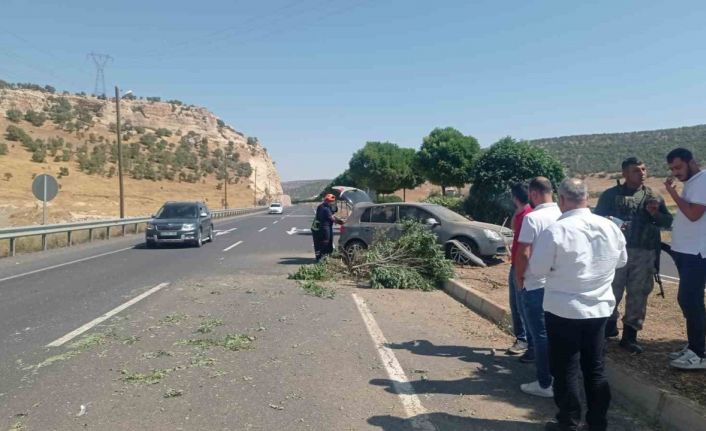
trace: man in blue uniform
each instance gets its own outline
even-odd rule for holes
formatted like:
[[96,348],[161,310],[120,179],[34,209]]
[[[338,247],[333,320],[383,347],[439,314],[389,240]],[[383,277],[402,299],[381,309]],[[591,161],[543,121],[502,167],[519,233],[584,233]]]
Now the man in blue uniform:
[[328,194],[324,197],[324,201],[317,207],[314,221],[311,228],[315,251],[316,263],[333,252],[333,224],[337,223],[340,224],[340,220],[334,216],[335,211],[334,204],[336,200],[335,195]]

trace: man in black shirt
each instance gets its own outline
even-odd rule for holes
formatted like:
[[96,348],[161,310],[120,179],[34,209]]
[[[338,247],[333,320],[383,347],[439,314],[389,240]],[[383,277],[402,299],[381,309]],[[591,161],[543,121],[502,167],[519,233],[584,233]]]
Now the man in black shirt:
[[317,207],[314,221],[311,228],[315,251],[316,263],[333,252],[333,224],[337,223],[340,224],[340,220],[334,216],[335,209],[333,206],[336,200],[335,195],[328,194],[324,197],[324,201]]

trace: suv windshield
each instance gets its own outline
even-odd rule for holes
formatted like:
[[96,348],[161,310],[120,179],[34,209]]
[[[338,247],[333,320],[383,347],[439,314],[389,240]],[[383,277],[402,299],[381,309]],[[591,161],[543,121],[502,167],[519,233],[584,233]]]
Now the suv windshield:
[[183,218],[194,218],[198,217],[198,210],[197,206],[193,205],[184,205],[174,204],[172,205],[167,205],[163,206],[157,214],[155,218],[160,219]]

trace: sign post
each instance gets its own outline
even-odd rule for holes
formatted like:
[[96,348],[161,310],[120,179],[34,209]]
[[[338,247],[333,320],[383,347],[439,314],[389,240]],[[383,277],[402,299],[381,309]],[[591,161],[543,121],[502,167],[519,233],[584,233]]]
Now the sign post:
[[47,203],[55,198],[58,193],[58,184],[55,178],[47,173],[36,176],[32,184],[32,191],[34,196],[39,200],[43,202],[43,211],[42,224],[46,224],[47,220]]

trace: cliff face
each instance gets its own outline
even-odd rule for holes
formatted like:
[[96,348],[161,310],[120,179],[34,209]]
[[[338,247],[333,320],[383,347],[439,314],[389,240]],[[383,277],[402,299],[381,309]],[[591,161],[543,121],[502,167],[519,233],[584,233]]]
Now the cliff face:
[[[35,90],[0,88],[0,145],[7,144],[8,154],[0,156],[0,226],[32,224],[39,220],[41,208],[30,193],[33,176],[42,173],[50,173],[59,179],[61,190],[56,200],[50,203],[50,222],[72,221],[100,217],[114,217],[117,213],[115,139],[116,108],[114,99],[103,100],[90,96],[55,94]],[[242,207],[282,200],[287,202],[274,161],[256,138],[250,138],[227,125],[207,109],[183,104],[177,100],[169,102],[121,99],[120,104],[126,188],[127,215],[144,215],[156,210],[165,200],[203,200],[212,208],[222,208],[226,197],[222,173],[223,152],[233,153],[227,190],[228,207]],[[33,149],[20,139],[8,137],[7,132],[9,125],[21,129],[30,142],[41,141],[46,153],[44,159],[34,160]],[[96,150],[104,156],[96,173],[86,168],[85,160],[91,158]],[[135,175],[136,165],[156,174],[152,178]],[[47,118],[43,121],[33,122],[26,116],[29,110]],[[70,111],[66,119],[58,119],[59,104]],[[180,150],[187,152],[185,159],[177,165],[173,162]],[[59,139],[61,144],[58,150],[50,146]],[[147,135],[153,139],[152,143],[143,142]],[[133,151],[133,160],[127,160],[129,151]],[[14,120],[7,112],[14,111]]]

